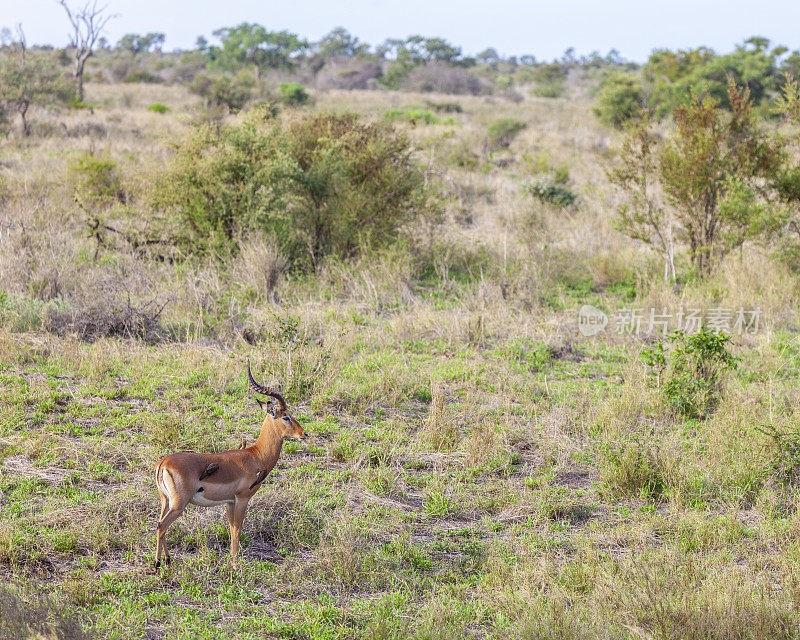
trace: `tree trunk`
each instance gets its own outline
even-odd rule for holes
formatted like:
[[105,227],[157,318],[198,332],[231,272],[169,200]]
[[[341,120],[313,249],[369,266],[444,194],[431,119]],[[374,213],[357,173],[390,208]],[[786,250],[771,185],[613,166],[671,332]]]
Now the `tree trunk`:
[[88,56],[76,57],[74,76],[76,81],[76,98],[79,103],[82,103],[84,99],[84,68]]
[[27,137],[30,133],[30,129],[26,117],[27,111],[29,107],[29,104],[24,104],[20,110],[20,114],[22,122],[23,128],[23,135]]

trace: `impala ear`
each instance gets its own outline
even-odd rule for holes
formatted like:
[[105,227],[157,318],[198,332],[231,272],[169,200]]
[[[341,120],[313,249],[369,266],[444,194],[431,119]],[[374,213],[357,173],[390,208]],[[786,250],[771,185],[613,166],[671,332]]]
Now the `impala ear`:
[[274,416],[274,406],[272,401],[263,401],[257,398],[256,397],[256,401],[261,409],[261,410],[266,412]]

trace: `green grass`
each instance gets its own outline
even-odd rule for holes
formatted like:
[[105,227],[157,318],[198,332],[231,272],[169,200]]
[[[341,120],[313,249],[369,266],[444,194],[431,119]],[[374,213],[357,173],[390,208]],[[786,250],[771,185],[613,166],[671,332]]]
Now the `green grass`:
[[[718,469],[714,462],[724,456],[726,409],[704,422],[661,421],[657,402],[649,409],[656,422],[613,426],[613,422],[647,405],[649,396],[596,382],[599,377],[630,375],[631,347],[590,341],[570,347],[527,338],[489,339],[489,345],[463,343],[451,350],[437,338],[387,344],[379,321],[373,332],[341,348],[335,357],[337,377],[315,387],[321,411],[305,409],[317,396],[306,397],[298,410],[312,438],[308,444],[288,446],[248,514],[243,540],[244,560],[234,569],[227,560],[228,533],[220,510],[189,509],[167,536],[177,560],[158,575],[150,569],[157,502],[149,471],[158,455],[183,448],[214,450],[236,446],[239,434],[254,438],[258,417],[239,374],[216,352],[186,351],[176,344],[117,351],[114,343],[86,345],[65,339],[51,343],[50,353],[30,360],[16,340],[6,351],[3,393],[4,454],[0,554],[13,580],[47,564],[57,575],[46,591],[79,613],[82,623],[103,637],[136,638],[152,630],[173,637],[296,637],[325,638],[423,636],[431,630],[459,634],[478,630],[492,637],[520,633],[535,621],[577,629],[626,631],[616,623],[622,612],[649,624],[648,602],[611,599],[589,623],[579,612],[594,607],[607,583],[623,591],[639,583],[611,569],[613,561],[627,565],[632,548],[678,554],[680,568],[693,557],[705,558],[693,574],[700,580],[716,579],[707,554],[747,554],[745,568],[767,562],[776,576],[792,570],[795,546],[773,552],[768,542],[784,537],[795,512],[766,507],[790,498],[792,489],[768,483],[773,468],[766,441],[751,433],[751,456]],[[458,428],[451,453],[429,453],[423,423],[440,388],[445,390],[444,414]],[[758,610],[744,603],[755,624],[773,624],[781,609]],[[745,517],[748,505],[760,504],[783,517]],[[560,623],[554,614],[568,598],[578,607]],[[759,591],[757,578],[741,573],[742,589]],[[666,576],[653,564],[648,579],[659,588]],[[739,394],[757,383],[742,373]],[[611,539],[619,549],[616,560],[604,550]],[[578,551],[560,559],[552,553],[561,547]],[[114,348],[112,361],[91,356]],[[522,607],[520,584],[526,584],[527,605]],[[330,412],[333,397],[347,408]]]
[[[513,102],[486,96],[457,98],[463,109],[414,110],[405,94],[360,91],[348,95],[348,108],[404,122],[428,176],[448,198],[442,225],[413,224],[402,245],[380,248],[351,261],[325,261],[314,274],[282,273],[273,296],[261,295],[243,278],[271,266],[233,254],[224,259],[187,257],[131,248],[123,237],[89,238],[85,218],[75,214],[74,191],[60,179],[69,158],[93,139],[33,135],[21,145],[11,136],[4,151],[2,195],[13,223],[0,244],[0,568],[2,609],[55,623],[71,614],[96,638],[328,639],[561,638],[797,638],[800,441],[800,344],[797,339],[797,278],[756,250],[737,255],[709,282],[664,283],[660,258],[630,246],[609,224],[608,132],[599,128],[581,100]],[[247,359],[266,384],[279,384],[310,438],[285,445],[280,461],[254,498],[245,520],[239,566],[231,566],[224,509],[190,507],[168,532],[173,565],[153,570],[158,498],[151,472],[159,457],[177,450],[220,451],[256,439],[260,415],[245,382]],[[722,380],[720,405],[701,420],[676,414],[640,360],[644,339],[609,330],[590,339],[578,333],[577,310],[586,303],[614,316],[621,307],[763,306],[765,322],[760,333],[738,337],[732,347],[741,364]],[[184,117],[207,117],[179,87],[148,87],[123,118],[115,86],[102,85],[110,107],[97,110],[126,191],[124,206],[145,218],[147,189]],[[155,297],[166,305],[159,340],[106,336],[86,343],[53,324],[54,313],[81,312],[96,295],[94,282],[104,282],[127,307]],[[526,175],[567,166],[582,206],[568,209],[541,206],[520,189]],[[499,164],[484,147],[489,122],[507,117],[516,137]],[[328,92],[318,91],[308,109],[339,109]],[[425,125],[456,112],[459,126],[451,132]],[[442,164],[454,148],[474,156],[474,163]],[[174,106],[157,118],[143,108],[158,98]],[[685,272],[687,255],[677,255],[678,272]],[[533,167],[524,150],[544,158]],[[104,222],[116,229],[114,207]]]

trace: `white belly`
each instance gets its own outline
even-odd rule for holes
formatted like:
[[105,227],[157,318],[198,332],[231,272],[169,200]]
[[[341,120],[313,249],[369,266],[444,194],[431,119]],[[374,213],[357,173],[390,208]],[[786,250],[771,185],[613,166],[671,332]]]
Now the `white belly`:
[[208,507],[221,505],[229,503],[231,504],[235,501],[231,500],[219,500],[221,501],[207,499],[202,493],[196,493],[190,502],[192,504],[204,507]]

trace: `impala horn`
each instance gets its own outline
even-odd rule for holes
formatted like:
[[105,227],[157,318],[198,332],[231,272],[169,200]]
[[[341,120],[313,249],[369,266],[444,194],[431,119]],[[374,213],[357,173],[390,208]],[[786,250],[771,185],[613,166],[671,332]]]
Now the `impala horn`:
[[252,375],[250,364],[248,358],[248,377],[250,386],[253,391],[260,394],[270,396],[274,398],[279,402],[281,411],[285,411],[287,408],[286,403],[284,398],[278,391],[273,388],[264,386],[255,381]]

